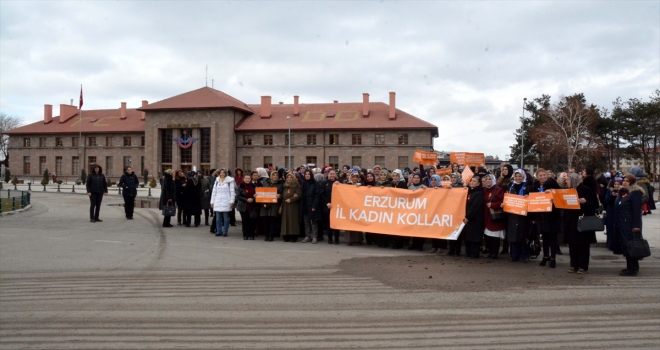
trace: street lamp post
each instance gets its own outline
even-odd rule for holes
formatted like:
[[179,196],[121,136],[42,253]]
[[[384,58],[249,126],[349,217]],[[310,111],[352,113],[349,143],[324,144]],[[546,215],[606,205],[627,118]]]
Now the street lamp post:
[[291,130],[290,121],[291,117],[287,115],[288,127],[288,169],[291,170]]
[[524,115],[525,105],[527,98],[523,99],[522,117],[521,136],[521,162],[520,160],[521,167],[519,168],[523,169],[524,161]]

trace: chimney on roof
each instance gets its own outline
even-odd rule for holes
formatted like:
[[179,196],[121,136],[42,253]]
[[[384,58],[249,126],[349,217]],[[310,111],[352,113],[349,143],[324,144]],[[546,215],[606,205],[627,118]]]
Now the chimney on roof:
[[126,102],[121,102],[120,117],[122,119],[126,119]]
[[299,116],[300,113],[299,108],[299,96],[295,95],[294,96],[294,103],[293,112],[294,116]]
[[336,104],[338,103],[338,100],[334,100],[333,103]]
[[47,124],[51,122],[52,120],[52,105],[46,104],[44,106],[44,124]]
[[281,101],[278,103],[281,105],[283,105],[283,102]]
[[396,119],[396,115],[395,112],[396,108],[395,103],[395,97],[396,93],[394,92],[390,92],[389,95],[389,101],[390,99],[389,106],[389,119]]
[[70,99],[70,105],[73,106],[73,99]]
[[369,94],[367,93],[363,93],[363,104],[362,113],[363,117],[368,117],[369,115]]
[[[143,108],[147,106],[148,105],[148,101],[146,100],[142,100],[142,106],[140,107],[144,107]],[[141,120],[143,120],[143,122],[146,118],[146,112],[141,112]]]
[[65,122],[77,114],[78,114],[78,108],[75,106],[68,105],[64,104],[60,104],[60,108],[59,123],[63,123]]
[[261,96],[261,103],[260,114],[261,118],[270,118],[272,113],[271,112],[272,108],[271,107],[271,96]]

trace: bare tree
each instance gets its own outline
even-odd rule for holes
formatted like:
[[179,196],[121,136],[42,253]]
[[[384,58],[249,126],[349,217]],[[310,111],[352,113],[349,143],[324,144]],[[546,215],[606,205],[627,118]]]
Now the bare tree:
[[0,135],[0,154],[0,160],[7,160],[9,155],[8,154],[8,148],[9,136],[4,134],[4,132],[18,127],[23,125],[23,118],[21,117],[11,116],[0,112]]

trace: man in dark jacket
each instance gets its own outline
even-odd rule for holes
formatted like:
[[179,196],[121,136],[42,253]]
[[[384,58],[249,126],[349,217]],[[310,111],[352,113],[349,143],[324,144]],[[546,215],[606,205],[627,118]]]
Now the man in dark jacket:
[[99,164],[94,164],[92,167],[92,172],[88,175],[86,183],[86,190],[90,200],[90,222],[103,222],[99,218],[100,206],[104,195],[108,193],[106,179]]
[[129,220],[133,220],[133,216],[135,203],[135,198],[137,194],[137,188],[139,184],[139,179],[135,174],[130,166],[126,166],[119,182],[118,187],[122,188],[122,193],[124,201],[124,207],[126,218]]
[[[159,210],[163,210],[165,206],[174,206],[176,202],[176,188],[172,174],[172,169],[167,169],[164,173],[161,189],[161,194],[159,202]],[[164,215],[163,223],[163,227],[174,227],[171,224],[171,219],[172,215]]]

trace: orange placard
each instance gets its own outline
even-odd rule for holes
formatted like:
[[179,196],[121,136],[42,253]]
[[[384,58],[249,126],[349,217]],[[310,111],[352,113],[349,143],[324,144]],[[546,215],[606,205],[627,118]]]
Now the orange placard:
[[466,167],[461,173],[462,180],[463,184],[467,186],[469,182],[474,176],[474,172],[468,167]]
[[445,180],[441,181],[441,187],[451,188],[452,182],[450,181]]
[[436,165],[438,162],[438,156],[436,152],[428,152],[417,150],[416,150],[414,154],[414,159],[412,160],[416,163],[419,163],[423,165]]
[[530,193],[528,199],[528,212],[532,213],[535,212],[552,212],[552,201],[553,197],[552,193],[548,192],[542,193]]
[[277,189],[275,188],[262,187],[258,187],[257,189],[256,187],[256,194],[257,194],[255,202],[258,203],[277,203]]
[[450,155],[450,162],[468,166],[474,166],[478,167],[481,166],[485,166],[485,157],[484,153],[457,152],[452,152]]
[[554,204],[556,208],[565,209],[580,209],[579,201],[578,195],[576,189],[550,189],[551,194],[552,192]]
[[436,174],[442,177],[443,176],[447,176],[451,175],[452,171],[452,169],[450,168],[444,168],[440,169],[436,169]]
[[504,197],[503,207],[503,211],[512,214],[524,216],[527,216],[527,211],[528,201],[526,197],[524,196],[517,195],[506,193]]
[[465,217],[465,208],[467,197],[467,188],[440,188],[412,191],[403,189],[357,186],[338,184],[333,186],[332,197],[332,207],[330,215],[331,228],[336,229],[396,235],[405,235],[419,237],[445,239],[450,237]]

